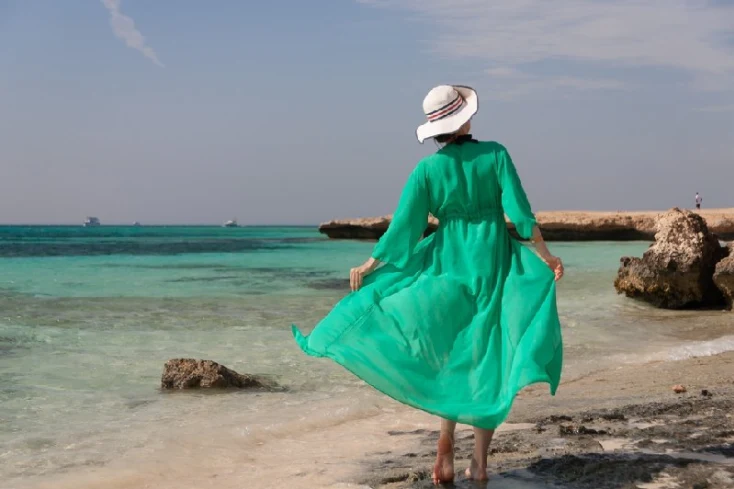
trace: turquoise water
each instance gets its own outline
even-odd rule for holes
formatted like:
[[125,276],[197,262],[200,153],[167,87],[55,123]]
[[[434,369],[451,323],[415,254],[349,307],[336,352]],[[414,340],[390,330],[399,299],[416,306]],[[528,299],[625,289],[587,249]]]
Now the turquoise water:
[[[296,347],[289,332],[292,321],[310,329],[348,289],[347,271],[370,254],[372,243],[326,240],[313,228],[115,227],[0,227],[0,479],[2,487],[84,487],[80,477],[91,477],[88,487],[143,487],[142,481],[126,483],[129,469],[153,487],[165,487],[173,473],[194,482],[193,471],[206,471],[249,445],[248,451],[275,442],[294,429],[302,433],[318,430],[327,441],[344,433],[328,427],[394,412],[396,407],[334,364],[305,357]],[[616,295],[611,284],[621,256],[642,254],[647,243],[557,243],[551,247],[566,262],[567,276],[558,287],[566,350],[565,379],[621,363],[709,354],[734,347],[726,329],[731,318],[720,312],[684,313],[654,310]],[[239,371],[274,375],[289,391],[270,394],[241,393],[218,395],[160,393],[157,386],[165,360],[181,356],[214,359]],[[205,469],[196,469],[190,449],[227,450],[215,459],[198,458]],[[300,480],[317,488],[323,475],[304,467]],[[262,480],[250,478],[248,487],[271,487],[265,471]],[[218,488],[241,483],[234,471],[229,479],[220,477]],[[255,452],[262,465],[270,452]],[[70,478],[67,486],[58,481],[61,476]],[[170,487],[184,487],[179,480]]]

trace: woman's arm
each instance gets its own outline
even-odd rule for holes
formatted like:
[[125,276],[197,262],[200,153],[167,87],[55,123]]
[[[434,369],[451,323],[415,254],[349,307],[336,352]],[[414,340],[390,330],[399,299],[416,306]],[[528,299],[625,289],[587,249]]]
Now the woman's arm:
[[559,280],[564,275],[564,268],[561,259],[553,255],[548,248],[545,242],[539,227],[537,225],[533,227],[531,240],[530,240],[538,254],[554,272],[555,276],[555,280]]
[[396,210],[386,231],[381,237],[374,248],[371,257],[382,262],[393,265],[399,268],[406,266],[412,256],[415,247],[423,235],[428,225],[429,205],[426,177],[423,165],[419,164],[412,172],[403,188]]
[[372,257],[370,257],[366,262],[361,265],[350,270],[350,286],[352,291],[359,290],[362,286],[363,280],[365,276],[373,272],[381,263],[380,261]]
[[540,257],[544,260],[546,260],[553,257],[545,242],[539,227],[534,225],[532,232],[532,236],[530,240],[534,246]]
[[503,148],[498,155],[498,174],[499,182],[502,192],[502,205],[505,212],[513,223],[517,232],[521,238],[528,239],[533,243],[538,254],[555,274],[556,281],[560,279],[564,273],[562,261],[558,258],[553,256],[546,245],[515,167],[507,151]]
[[350,284],[353,291],[359,290],[362,286],[364,277],[373,272],[380,264],[385,263],[393,265],[399,268],[404,267],[410,260],[416,245],[423,235],[428,224],[429,206],[425,175],[423,167],[420,163],[412,172],[404,187],[396,210],[386,232],[382,236],[374,248],[371,256],[366,262],[350,270]]

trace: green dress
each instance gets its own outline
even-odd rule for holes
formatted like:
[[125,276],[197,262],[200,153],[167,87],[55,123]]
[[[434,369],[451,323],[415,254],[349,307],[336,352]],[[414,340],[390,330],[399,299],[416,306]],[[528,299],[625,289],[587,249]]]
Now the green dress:
[[[517,392],[532,383],[547,382],[555,395],[562,369],[562,335],[557,311],[554,274],[535,253],[510,236],[503,215],[507,215],[523,238],[530,238],[536,221],[512,161],[506,149],[496,142],[464,141],[448,145],[422,160],[410,175],[389,228],[376,245],[372,257],[386,264],[365,278],[363,288],[344,297],[307,337],[293,325],[293,333],[298,344],[307,355],[332,359],[386,395],[408,405],[453,421],[493,430],[507,418]],[[437,232],[422,240],[429,212],[439,219]]]

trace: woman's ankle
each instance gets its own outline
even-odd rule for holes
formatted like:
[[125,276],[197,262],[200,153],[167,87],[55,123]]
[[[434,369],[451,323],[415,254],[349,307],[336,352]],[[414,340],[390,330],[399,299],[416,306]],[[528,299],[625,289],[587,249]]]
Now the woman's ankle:
[[446,453],[450,452],[453,453],[454,447],[454,439],[453,434],[447,433],[442,433],[439,438],[438,443],[438,451],[441,453]]

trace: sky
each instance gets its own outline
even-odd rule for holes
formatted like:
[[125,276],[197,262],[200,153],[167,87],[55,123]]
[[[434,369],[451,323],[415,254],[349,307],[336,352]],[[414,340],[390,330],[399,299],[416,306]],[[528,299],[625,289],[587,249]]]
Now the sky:
[[421,158],[437,150],[433,143],[417,144],[414,129],[424,121],[421,104],[430,87],[441,84],[466,84],[479,91],[480,109],[473,122],[473,136],[504,143],[513,158],[535,210],[621,210],[690,207],[698,190],[706,207],[734,207],[734,0],[271,0],[267,2],[248,0],[0,0],[0,223],[80,223],[91,214],[108,223],[219,223],[235,217],[242,224],[314,224],[335,218],[380,215],[392,212],[407,175]]

